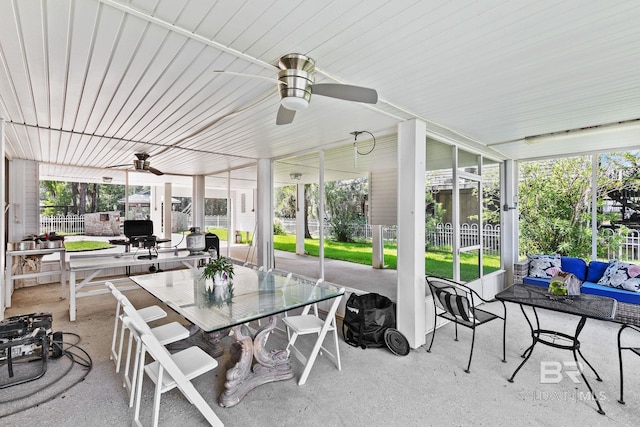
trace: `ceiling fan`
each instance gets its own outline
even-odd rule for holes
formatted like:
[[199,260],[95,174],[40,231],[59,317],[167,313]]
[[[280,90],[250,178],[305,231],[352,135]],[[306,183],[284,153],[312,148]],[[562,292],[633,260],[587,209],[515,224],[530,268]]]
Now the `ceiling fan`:
[[276,120],[277,125],[291,124],[297,111],[307,109],[312,94],[326,96],[339,99],[373,104],[377,103],[378,97],[377,92],[373,89],[345,84],[325,83],[315,84],[314,74],[315,68],[314,60],[304,55],[292,53],[282,56],[279,61],[278,84],[281,101]]
[[377,103],[378,97],[376,90],[364,87],[335,83],[323,83],[315,84],[314,74],[315,70],[315,61],[304,54],[291,53],[283,56],[279,59],[278,65],[279,71],[277,75],[277,80],[272,78],[228,71],[217,70],[214,72],[226,73],[250,77],[254,77],[277,82],[281,101],[276,120],[277,125],[291,124],[297,112],[307,108],[312,94],[330,97],[345,100],[373,104]]
[[[135,153],[136,159],[133,160],[133,170],[140,172],[150,172],[156,175],[163,175],[164,173],[150,166],[150,162],[149,160],[150,155],[146,153]],[[124,164],[118,165],[109,166],[109,168],[114,168],[127,166],[131,166],[131,164]]]

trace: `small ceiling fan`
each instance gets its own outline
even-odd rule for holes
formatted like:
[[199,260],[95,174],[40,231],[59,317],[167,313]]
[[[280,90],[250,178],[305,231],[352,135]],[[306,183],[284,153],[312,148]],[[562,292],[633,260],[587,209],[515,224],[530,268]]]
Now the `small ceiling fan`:
[[[146,153],[135,153],[136,159],[133,160],[133,170],[140,172],[150,172],[156,175],[163,175],[164,173],[155,168],[151,167],[149,159],[150,155]],[[115,168],[127,166],[131,166],[131,164],[124,164],[118,165],[109,166],[109,168]]]
[[314,74],[315,70],[315,61],[304,54],[291,53],[283,56],[279,59],[278,65],[279,71],[277,75],[277,80],[273,78],[221,70],[214,71],[217,72],[265,79],[277,83],[281,101],[276,120],[276,125],[283,125],[292,123],[296,113],[307,108],[312,94],[320,95],[345,100],[373,104],[377,103],[378,97],[376,90],[364,87],[335,83],[323,83],[315,84]]

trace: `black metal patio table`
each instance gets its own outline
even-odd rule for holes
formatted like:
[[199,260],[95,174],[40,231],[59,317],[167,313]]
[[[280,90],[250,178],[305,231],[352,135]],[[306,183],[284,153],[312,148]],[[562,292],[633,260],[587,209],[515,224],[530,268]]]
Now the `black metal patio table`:
[[[509,382],[513,382],[514,377],[531,356],[533,349],[538,342],[555,348],[571,350],[577,367],[579,368],[578,354],[594,373],[597,381],[602,381],[597,372],[580,351],[580,345],[579,336],[588,318],[603,320],[614,320],[618,301],[612,298],[593,295],[561,296],[550,295],[547,288],[531,285],[515,284],[498,293],[495,298],[502,301],[515,303],[519,305],[531,330],[532,343],[523,354],[524,359],[509,378]],[[549,329],[541,329],[537,308],[575,315],[580,318],[573,335]],[[583,380],[587,386],[597,405],[599,414],[605,414],[582,369],[578,370]],[[532,307],[535,324],[525,310],[524,306]],[[565,341],[565,343],[556,341]]]

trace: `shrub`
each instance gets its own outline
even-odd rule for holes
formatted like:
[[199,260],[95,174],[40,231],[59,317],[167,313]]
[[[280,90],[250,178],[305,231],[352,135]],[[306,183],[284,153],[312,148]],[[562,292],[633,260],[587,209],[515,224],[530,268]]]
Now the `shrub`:
[[287,234],[282,223],[279,219],[275,219],[274,221],[273,228],[273,234],[276,235],[283,235]]

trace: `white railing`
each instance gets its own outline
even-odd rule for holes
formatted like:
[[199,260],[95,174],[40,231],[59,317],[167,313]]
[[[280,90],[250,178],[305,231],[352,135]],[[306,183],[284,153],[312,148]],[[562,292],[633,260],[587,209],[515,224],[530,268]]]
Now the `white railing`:
[[[40,215],[40,233],[58,232],[68,234],[83,234],[85,230],[85,221],[83,215],[68,214],[70,215]],[[630,229],[627,233],[619,247],[606,247],[606,259],[617,259],[627,261],[640,261],[640,230]],[[453,225],[449,223],[438,223],[436,227],[426,233],[426,241],[429,246],[435,248],[448,248],[452,247],[453,231]],[[483,245],[485,253],[491,253],[500,254],[500,226],[487,224],[483,230]],[[462,246],[473,246],[478,244],[478,224],[462,224],[460,232]],[[226,216],[218,215],[206,215],[205,220],[205,228],[227,228],[228,221]],[[372,239],[371,226],[367,224],[354,225],[354,237],[364,239]],[[395,226],[383,226],[383,240],[388,241],[395,241],[397,238]],[[287,233],[295,233],[296,219],[278,219]],[[601,229],[598,233],[604,237],[605,242],[615,234],[620,234],[621,230]],[[311,235],[317,236],[319,231],[319,222],[315,220],[309,220],[308,225]],[[330,234],[329,226],[325,222],[325,236]],[[190,223],[190,215],[186,215],[185,221]]]
[[[69,215],[40,215],[41,233],[58,232],[69,234],[84,234],[84,216],[71,214]],[[437,225],[435,229],[427,233],[427,243],[432,247],[452,247],[453,229],[452,224],[448,223]],[[484,227],[484,243],[485,251],[499,253],[500,247],[500,227],[488,225]],[[478,224],[463,224],[461,228],[461,236],[462,246],[478,245]],[[227,228],[228,221],[226,216],[216,215],[206,215],[205,220],[205,228]],[[354,237],[361,239],[372,239],[372,226],[367,224],[354,225]],[[384,241],[397,241],[396,226],[383,226],[382,234]],[[287,233],[295,234],[296,219],[279,219]],[[309,231],[313,237],[319,235],[319,220],[308,220]],[[636,232],[635,237],[629,237],[630,242],[635,239],[635,249],[625,248],[624,251],[638,255],[637,248],[640,244],[640,238]],[[182,214],[186,217],[182,220],[183,224],[178,228],[187,230],[190,225],[190,215]],[[325,222],[325,235],[330,235],[330,226]]]
[[[353,226],[354,230],[353,233],[353,237],[360,239],[372,239],[372,234],[371,225],[367,224],[358,224]],[[285,231],[290,234],[295,234],[296,228],[296,219],[286,218],[278,218]],[[395,226],[383,226],[382,233],[384,241],[395,241],[397,238]],[[319,221],[310,219],[308,222],[309,233],[313,236],[319,236]],[[330,225],[325,222],[324,227],[324,235],[330,235]]]
[[[426,233],[426,239],[429,246],[435,248],[449,248],[452,246],[453,232],[453,226],[449,223],[440,223],[432,230]],[[492,253],[499,254],[500,250],[500,226],[488,224],[484,228],[483,233],[484,253]],[[477,224],[463,224],[461,227],[461,243],[463,247],[478,245],[480,240],[478,239],[479,233]],[[371,225],[368,224],[354,225],[354,237],[364,239],[372,239]],[[386,241],[397,241],[396,226],[383,226],[383,239]],[[295,219],[279,219],[287,233],[294,234],[296,221]],[[309,233],[314,236],[318,236],[319,224],[318,220],[308,220]],[[329,235],[329,226],[325,222],[325,235]]]
[[205,228],[222,228],[226,229],[228,223],[226,215],[225,216],[219,215],[205,215]]
[[[426,239],[429,246],[437,248],[452,247],[453,239],[453,225],[450,223],[438,223],[433,230],[427,231]],[[483,247],[485,253],[494,253],[499,254],[500,250],[500,225],[496,225],[486,224],[483,229]],[[462,247],[474,246],[479,245],[479,233],[478,224],[473,223],[469,224],[461,224],[460,231],[460,238]]]
[[[640,261],[640,230],[632,229],[628,229],[623,241],[618,248],[609,246],[607,248],[607,259],[617,259],[623,261]],[[613,237],[614,234],[621,235],[621,229],[614,230],[612,229],[599,229],[599,235],[605,237],[604,241],[606,242],[608,237]]]
[[[77,235],[84,234],[85,230],[85,219],[83,215],[68,214],[70,215],[40,215],[40,232],[43,233],[57,232],[72,235]],[[205,218],[205,228],[227,228],[227,217],[219,215],[207,215]],[[187,231],[191,225],[191,216],[187,214],[183,214],[178,212],[174,212],[177,221],[184,224],[178,224],[179,228]]]
[[40,232],[43,233],[58,232],[68,234],[84,234],[84,215],[79,215],[71,214],[69,215],[40,215]]

